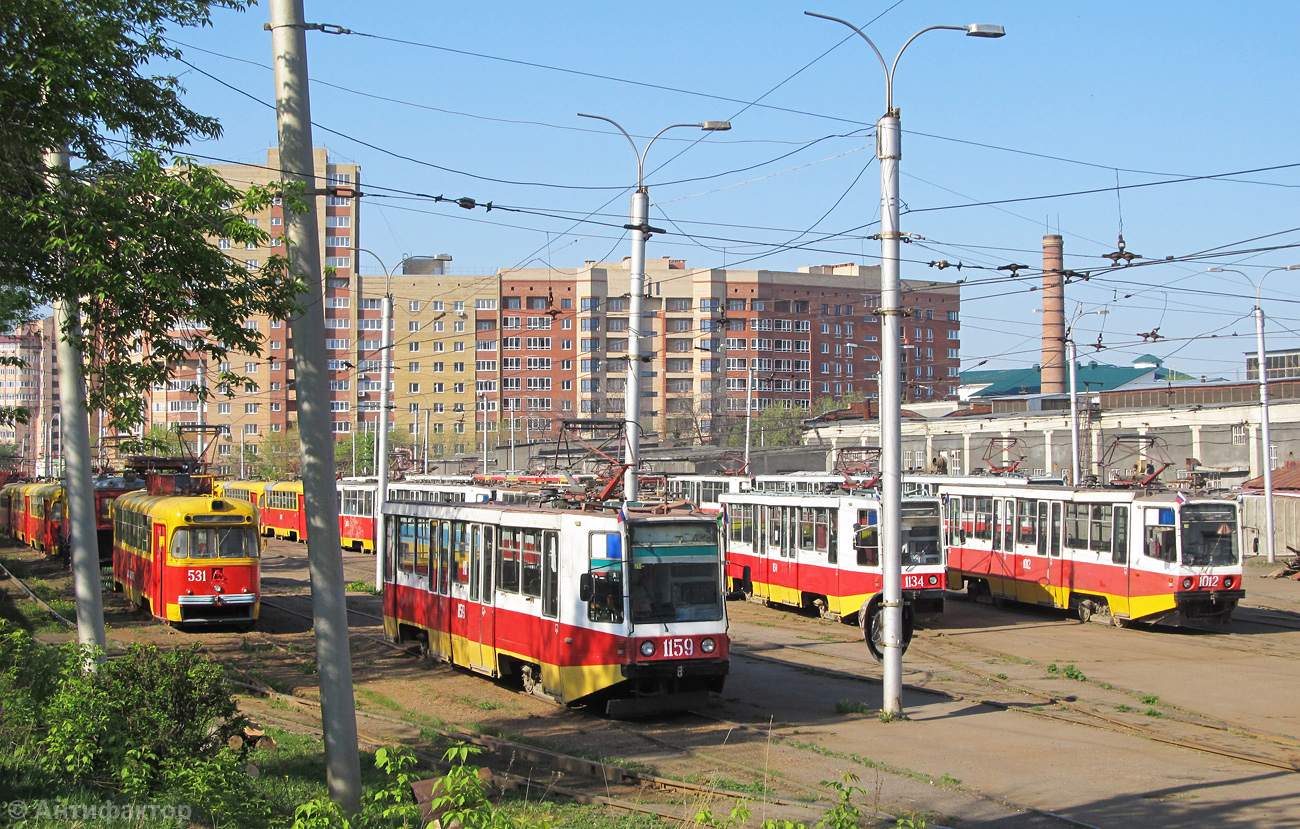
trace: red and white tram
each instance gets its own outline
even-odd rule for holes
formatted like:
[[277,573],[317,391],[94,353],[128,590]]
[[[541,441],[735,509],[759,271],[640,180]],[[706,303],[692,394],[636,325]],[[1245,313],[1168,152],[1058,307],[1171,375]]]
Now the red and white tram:
[[[872,652],[878,656],[879,611],[883,600],[883,566],[880,553],[880,497],[875,491],[856,493],[820,494],[776,491],[722,494],[726,530],[726,572],[730,588],[758,600],[794,606],[861,625]],[[945,574],[938,498],[904,498],[902,504],[902,582],[905,625],[909,632],[915,612],[943,611]]]
[[603,703],[610,716],[634,716],[698,706],[722,688],[730,663],[717,518],[692,511],[629,511],[631,515],[497,503],[450,504],[421,501],[391,501],[384,507],[389,540],[384,590],[385,631],[395,642],[419,642],[432,656],[492,677],[519,676],[526,690],[565,702]]
[[950,589],[967,589],[993,598],[1075,610],[1085,619],[1107,615],[1118,625],[1132,621],[1172,624],[1209,620],[1227,621],[1244,594],[1239,535],[1239,508],[1235,500],[1195,493],[1125,489],[1079,489],[1002,481],[994,484],[976,479],[954,478],[937,486],[944,503]]

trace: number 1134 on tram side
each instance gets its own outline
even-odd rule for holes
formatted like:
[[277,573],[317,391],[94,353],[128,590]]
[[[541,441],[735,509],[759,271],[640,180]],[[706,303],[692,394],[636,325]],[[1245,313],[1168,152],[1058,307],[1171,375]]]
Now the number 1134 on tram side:
[[431,656],[491,677],[518,677],[526,691],[569,703],[595,704],[614,717],[640,716],[701,706],[723,687],[730,661],[717,518],[693,511],[626,510],[622,513],[497,503],[457,504],[391,500],[384,508],[389,542],[383,598],[385,633],[396,642],[417,642]]

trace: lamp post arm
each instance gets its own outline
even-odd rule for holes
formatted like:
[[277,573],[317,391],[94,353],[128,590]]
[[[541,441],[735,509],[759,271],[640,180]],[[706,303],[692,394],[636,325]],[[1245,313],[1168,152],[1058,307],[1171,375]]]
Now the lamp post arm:
[[638,167],[638,188],[642,187],[642,175],[644,154],[638,149],[633,139],[621,125],[609,118],[598,115],[582,113],[578,113],[579,117],[585,117],[603,121],[613,125],[628,141],[632,148],[634,155],[637,159]]
[[[872,49],[878,58],[885,73],[887,89],[887,111],[892,111],[892,72],[883,55],[871,39],[859,28],[845,20],[831,16],[805,10],[806,15],[839,23],[848,27],[857,33]],[[897,64],[897,58],[894,63]]]
[[938,30],[949,30],[966,31],[967,27],[960,26],[936,25],[924,28],[913,35],[906,41],[896,56],[892,66],[888,71],[889,87],[888,94],[887,107],[891,112],[893,108],[892,101],[892,82],[900,59],[903,53],[913,41],[922,35],[928,32]]
[[640,154],[638,160],[638,189],[644,189],[643,180],[643,175],[644,161],[652,144],[662,135],[669,130],[681,127],[700,127],[699,123],[683,123],[681,124],[673,124],[662,129],[652,137]]

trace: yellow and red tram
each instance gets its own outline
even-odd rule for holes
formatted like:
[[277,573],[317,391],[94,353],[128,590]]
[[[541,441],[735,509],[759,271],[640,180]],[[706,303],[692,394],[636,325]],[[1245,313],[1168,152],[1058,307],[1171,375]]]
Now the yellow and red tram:
[[114,537],[113,560],[113,586],[159,619],[178,624],[239,623],[253,624],[259,614],[261,538],[258,532],[258,509],[247,502],[209,495],[155,495],[141,490],[117,497],[112,506]]
[[447,503],[391,500],[384,508],[388,538],[384,594],[385,631],[395,642],[418,642],[434,657],[491,677],[518,676],[526,690],[566,703],[602,704],[611,716],[634,716],[698,706],[723,686],[730,663],[717,518],[692,511],[629,515],[502,503]]
[[1120,625],[1133,621],[1174,625],[1208,620],[1227,622],[1244,594],[1238,504],[1230,498],[1194,492],[1104,488],[1090,489],[955,477],[934,486],[944,503],[950,589],[962,589],[992,598],[1075,610],[1085,621],[1095,616]]

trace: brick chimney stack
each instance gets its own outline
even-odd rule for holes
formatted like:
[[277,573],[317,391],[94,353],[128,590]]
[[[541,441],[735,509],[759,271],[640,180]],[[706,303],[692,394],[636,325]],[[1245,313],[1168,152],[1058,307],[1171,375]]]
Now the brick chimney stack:
[[1041,368],[1041,392],[1045,394],[1057,394],[1066,392],[1066,363],[1063,257],[1063,238],[1059,235],[1051,234],[1043,236],[1042,321]]

